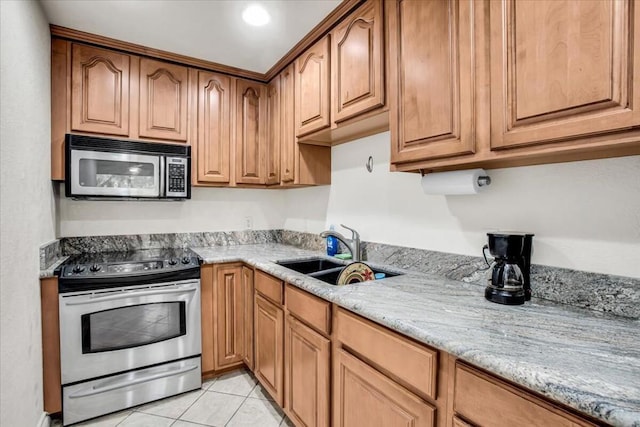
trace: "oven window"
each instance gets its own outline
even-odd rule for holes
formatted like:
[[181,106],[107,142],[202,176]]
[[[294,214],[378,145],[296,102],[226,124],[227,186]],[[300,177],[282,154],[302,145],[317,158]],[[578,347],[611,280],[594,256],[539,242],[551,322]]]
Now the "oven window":
[[83,187],[115,188],[155,189],[155,172],[153,163],[123,161],[89,159],[81,158],[79,162],[79,185]]
[[111,309],[87,314],[81,315],[82,333],[82,354],[117,350],[141,346],[175,338],[186,334],[185,301],[154,303],[137,305]]

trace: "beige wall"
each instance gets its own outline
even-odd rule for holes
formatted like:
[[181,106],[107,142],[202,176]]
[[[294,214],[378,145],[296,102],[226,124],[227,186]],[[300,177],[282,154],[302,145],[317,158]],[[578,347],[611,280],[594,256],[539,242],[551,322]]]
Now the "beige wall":
[[[463,196],[428,196],[423,194],[419,174],[389,172],[389,132],[332,148],[332,187],[292,190],[286,193],[287,207],[284,228],[317,233],[329,224],[346,224],[359,230],[363,240],[470,255],[481,256],[481,248],[486,241],[486,232],[494,230],[521,230],[535,233],[533,262],[540,264],[640,278],[640,160],[640,156],[494,170],[488,171],[494,182],[483,194]],[[368,173],[364,166],[369,155],[374,156],[374,173]]]
[[50,176],[50,48],[49,27],[37,1],[10,1],[2,0],[0,4],[0,57],[0,92],[1,96],[0,143],[0,260],[0,313],[1,319],[0,370],[0,426],[37,426],[43,414],[42,391],[42,356],[38,274],[39,270],[38,247],[55,238],[55,218],[54,201]]

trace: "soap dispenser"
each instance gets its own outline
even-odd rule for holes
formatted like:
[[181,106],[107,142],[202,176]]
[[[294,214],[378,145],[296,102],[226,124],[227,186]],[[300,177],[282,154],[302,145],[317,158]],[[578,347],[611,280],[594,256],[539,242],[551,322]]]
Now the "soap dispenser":
[[[337,253],[338,249],[338,239],[332,236],[328,236],[326,239],[327,251],[327,255],[332,256],[333,256]],[[330,225],[330,230],[334,232],[335,228],[333,224]]]

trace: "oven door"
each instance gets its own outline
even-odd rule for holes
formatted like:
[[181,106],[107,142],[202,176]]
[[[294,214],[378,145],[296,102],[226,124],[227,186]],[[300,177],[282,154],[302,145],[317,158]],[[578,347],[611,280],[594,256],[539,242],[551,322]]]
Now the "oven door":
[[159,198],[162,193],[163,181],[163,156],[79,150],[71,150],[70,157],[70,175],[71,183],[69,196],[142,197]]
[[188,280],[168,284],[136,286],[89,292],[65,293],[59,295],[61,370],[63,385],[193,356],[201,355],[200,296],[200,280]]

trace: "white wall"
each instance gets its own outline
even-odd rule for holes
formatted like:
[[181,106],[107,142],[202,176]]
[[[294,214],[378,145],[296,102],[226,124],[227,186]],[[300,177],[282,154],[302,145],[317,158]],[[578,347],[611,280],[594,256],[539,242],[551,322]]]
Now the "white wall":
[[189,232],[247,230],[247,217],[255,230],[281,228],[283,224],[284,202],[283,190],[208,188],[192,188],[192,199],[180,202],[166,201],[78,201],[64,197],[64,189],[62,185],[59,203],[59,237],[79,236]]
[[0,141],[0,254],[1,264],[0,281],[1,351],[0,426],[35,426],[43,413],[42,388],[42,360],[38,247],[55,238],[55,214],[50,172],[50,40],[48,24],[37,1],[0,1],[0,92],[1,96]]
[[[291,190],[286,194],[287,212],[284,228],[315,233],[321,231],[329,224],[344,224],[358,229],[363,240],[462,254],[480,256],[482,246],[486,241],[486,232],[494,230],[521,230],[535,233],[533,263],[640,278],[640,156],[493,170],[488,172],[494,181],[486,192],[477,195],[459,196],[427,196],[423,194],[418,174],[389,172],[390,145],[388,132],[332,148],[332,187],[328,188],[314,188]],[[374,159],[374,171],[370,175],[364,166],[370,154]]]

